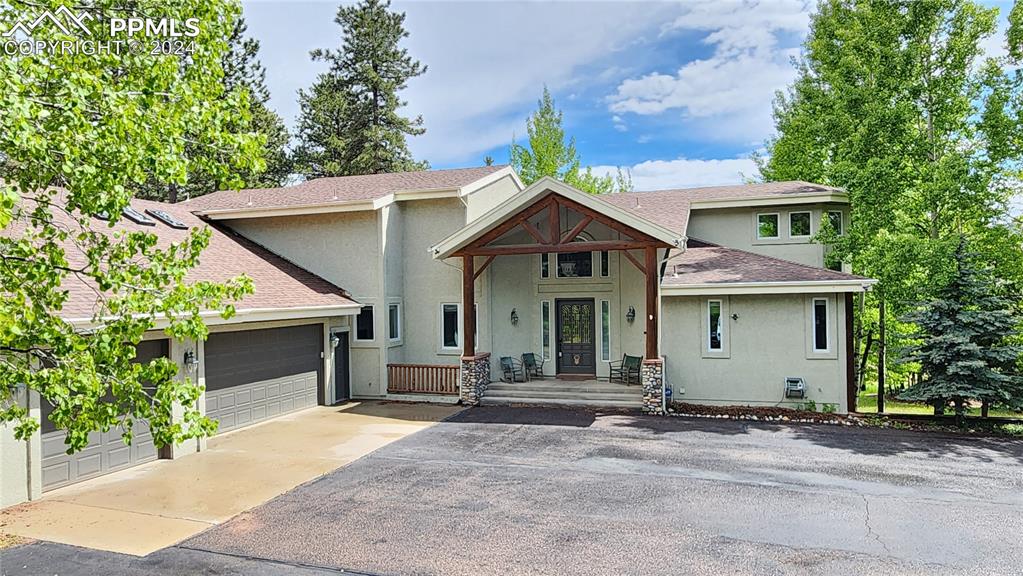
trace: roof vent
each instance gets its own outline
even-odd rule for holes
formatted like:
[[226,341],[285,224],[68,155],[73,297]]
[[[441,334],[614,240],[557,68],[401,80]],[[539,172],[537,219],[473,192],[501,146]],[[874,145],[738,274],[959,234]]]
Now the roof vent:
[[188,226],[170,214],[162,210],[154,209],[146,209],[146,213],[152,216],[166,224],[172,228],[179,229],[188,229]]
[[155,222],[140,212],[131,207],[125,207],[122,211],[122,215],[135,223],[146,226],[155,226]]

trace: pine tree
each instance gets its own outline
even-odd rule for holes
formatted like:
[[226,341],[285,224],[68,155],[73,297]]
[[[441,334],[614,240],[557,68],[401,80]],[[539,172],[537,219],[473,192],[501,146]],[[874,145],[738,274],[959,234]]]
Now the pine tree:
[[528,147],[513,142],[510,153],[512,165],[527,186],[546,176],[553,177],[591,194],[601,194],[624,190],[615,186],[631,186],[631,176],[627,179],[619,172],[618,180],[610,175],[600,176],[593,173],[591,168],[582,169],[574,138],[566,138],[562,125],[563,113],[555,107],[555,101],[545,86],[536,110],[527,121]]
[[[233,119],[232,130],[254,133],[263,142],[261,149],[262,168],[249,170],[237,175],[241,178],[244,187],[273,187],[282,185],[291,172],[291,161],[287,151],[289,135],[285,125],[279,115],[267,106],[270,94],[265,82],[265,70],[258,59],[259,43],[255,38],[246,37],[247,26],[243,17],[238,17],[228,41],[228,49],[221,55],[221,63],[224,73],[221,81],[226,94],[244,90],[248,96],[248,115]],[[189,173],[187,182],[184,186],[157,182],[157,178],[152,178],[138,190],[137,195],[143,198],[175,202],[179,199],[204,195],[225,188],[224,183],[207,172],[197,169]],[[186,155],[210,155],[210,149],[193,142],[185,146]]]
[[1023,386],[1018,369],[1021,350],[1010,344],[1009,338],[1019,330],[1020,320],[1016,313],[1020,304],[1018,294],[1015,302],[1007,297],[1003,285],[992,275],[990,270],[979,265],[975,254],[970,253],[966,239],[961,237],[954,254],[954,267],[947,281],[940,285],[934,298],[917,310],[907,315],[906,320],[919,326],[918,344],[910,347],[904,361],[920,362],[922,379],[899,395],[902,399],[940,405],[952,400],[960,423],[970,400],[980,400],[988,403],[1014,406],[1023,403]]
[[310,89],[300,91],[299,143],[295,155],[297,169],[309,178],[327,176],[381,173],[428,169],[428,163],[414,161],[407,147],[406,137],[424,134],[422,117],[407,118],[398,113],[406,103],[398,97],[409,80],[425,73],[428,68],[409,55],[399,42],[409,34],[404,27],[405,14],[389,10],[390,0],[364,0],[354,6],[341,6],[334,21],[341,27],[342,45],[338,50],[321,49],[311,52],[312,60],[327,62],[331,69],[320,75]]

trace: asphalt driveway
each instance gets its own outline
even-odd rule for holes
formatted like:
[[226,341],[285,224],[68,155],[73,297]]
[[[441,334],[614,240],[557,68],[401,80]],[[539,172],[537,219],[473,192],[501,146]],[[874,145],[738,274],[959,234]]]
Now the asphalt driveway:
[[191,573],[183,566],[203,566],[212,573],[307,574],[344,570],[377,574],[1016,574],[1023,559],[1023,441],[945,437],[911,432],[659,418],[564,409],[476,408],[401,440],[180,544],[140,560],[43,543],[2,552],[4,574],[73,574],[87,566],[113,574]]

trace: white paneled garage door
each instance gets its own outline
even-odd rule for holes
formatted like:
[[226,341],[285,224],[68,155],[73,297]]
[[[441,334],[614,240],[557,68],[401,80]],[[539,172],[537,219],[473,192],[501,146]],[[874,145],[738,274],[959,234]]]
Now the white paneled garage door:
[[[133,427],[133,439],[130,447],[123,442],[120,429],[112,429],[107,432],[93,432],[90,436],[90,442],[83,450],[71,455],[66,454],[65,431],[56,429],[49,419],[52,407],[48,402],[42,401],[43,416],[41,424],[42,476],[43,490],[50,490],[156,459],[157,451],[148,429],[144,423],[137,421]],[[147,362],[154,358],[167,356],[169,342],[165,339],[142,341],[137,347],[136,362]]]
[[317,405],[320,387],[322,363],[323,328],[322,324],[216,333],[211,334],[205,344],[206,416],[219,422],[218,432],[224,432],[292,411]]

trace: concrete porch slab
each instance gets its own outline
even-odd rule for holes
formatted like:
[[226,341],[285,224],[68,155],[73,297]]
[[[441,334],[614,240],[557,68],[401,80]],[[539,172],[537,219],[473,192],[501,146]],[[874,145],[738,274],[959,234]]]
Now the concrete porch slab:
[[25,537],[142,556],[171,545],[353,461],[381,447],[427,427],[459,411],[459,407],[385,402],[354,402],[338,407],[316,407],[212,438],[205,451],[176,460],[160,460],[47,493],[41,500],[0,511],[0,531]]

